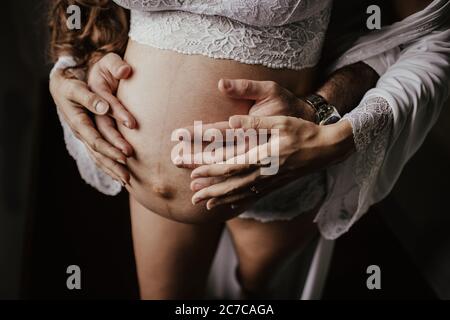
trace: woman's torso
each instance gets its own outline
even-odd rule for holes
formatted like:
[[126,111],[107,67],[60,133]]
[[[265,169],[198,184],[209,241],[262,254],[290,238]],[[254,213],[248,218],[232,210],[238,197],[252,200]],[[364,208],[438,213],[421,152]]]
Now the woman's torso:
[[127,162],[133,174],[131,185],[127,188],[135,198],[149,209],[162,215],[181,221],[225,220],[230,217],[231,211],[226,209],[207,212],[203,203],[193,206],[190,201],[193,193],[189,188],[191,180],[190,175],[191,170],[178,168],[172,163],[171,152],[176,143],[171,141],[171,136],[174,130],[188,126],[193,126],[195,121],[206,123],[226,120],[233,114],[247,114],[252,102],[227,98],[220,93],[217,86],[220,78],[237,78],[274,81],[300,95],[310,91],[314,83],[314,69],[306,69],[301,71],[272,69],[261,66],[243,64],[229,60],[217,60],[197,55],[185,55],[170,51],[156,49],[130,41],[125,58],[135,71],[131,79],[121,82],[118,92],[119,99],[138,121],[139,130],[130,130],[123,127],[119,127],[123,135],[135,149],[135,157]]
[[[326,29],[327,19],[319,22],[320,30],[316,30],[319,25],[309,22],[315,15],[300,18],[299,25],[291,23],[286,26],[252,26],[227,17],[174,11],[153,12],[158,10],[144,12],[142,8],[138,11],[132,11],[131,21],[130,40],[125,58],[134,70],[133,76],[119,85],[118,97],[138,121],[139,130],[131,130],[118,126],[122,133],[135,149],[135,157],[127,161],[133,176],[128,190],[138,201],[149,209],[167,217],[184,222],[223,221],[238,213],[225,208],[207,212],[203,202],[195,206],[191,204],[190,170],[176,168],[171,159],[171,151],[176,143],[171,141],[171,135],[175,129],[193,125],[195,120],[205,123],[227,120],[233,114],[247,114],[253,101],[234,100],[223,96],[216,87],[220,78],[237,78],[274,81],[298,95],[311,91],[314,85],[315,65],[320,57],[321,40]],[[179,1],[163,0],[148,1],[128,0],[127,5],[149,3],[174,4]],[[274,0],[270,1],[230,1],[234,3],[287,3],[293,5],[293,1]],[[311,1],[295,1],[295,5],[289,7],[291,14],[284,18],[292,19],[295,15],[295,10],[300,3],[311,3]],[[210,55],[212,46],[225,54],[221,56]],[[184,3],[200,3],[193,0]],[[262,56],[267,63],[261,63]],[[180,41],[172,41],[178,36]],[[272,44],[266,47],[268,40]],[[215,30],[210,38],[211,30]]]

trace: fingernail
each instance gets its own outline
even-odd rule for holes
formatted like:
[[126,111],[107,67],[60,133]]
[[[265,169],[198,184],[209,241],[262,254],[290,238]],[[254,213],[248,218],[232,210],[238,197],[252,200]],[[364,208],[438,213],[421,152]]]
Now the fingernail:
[[204,188],[205,186],[205,185],[198,183],[194,183],[192,187],[192,191],[196,192],[197,191],[198,191]]
[[240,128],[241,128],[242,125],[241,120],[240,118],[236,116],[232,116],[231,118],[230,116],[229,123],[230,127],[235,129]]
[[122,159],[118,158],[120,159],[117,159],[117,162],[122,163],[120,164],[126,165],[126,161]]
[[198,171],[194,170],[191,172],[191,179],[194,179],[200,177],[200,173],[199,175]]
[[132,157],[134,153],[134,152],[133,148],[125,146],[123,146],[122,149],[122,151],[126,157],[127,158]]
[[212,209],[216,206],[215,201],[211,200],[210,202],[209,200],[206,206],[207,210],[211,210]]
[[226,79],[222,79],[222,84],[224,89],[228,90],[232,88],[232,84],[231,81],[230,81]]
[[132,129],[130,123],[128,121],[124,121],[123,124],[124,126],[130,129]]
[[109,105],[102,101],[100,101],[95,105],[95,109],[97,112],[102,114],[107,112],[109,108]]
[[195,197],[195,195],[192,199],[193,206],[194,205],[195,205],[202,201],[203,200],[199,197]]
[[129,69],[129,66],[125,65],[122,65],[122,66],[118,68],[117,73],[120,74],[123,72],[126,72],[124,71]]

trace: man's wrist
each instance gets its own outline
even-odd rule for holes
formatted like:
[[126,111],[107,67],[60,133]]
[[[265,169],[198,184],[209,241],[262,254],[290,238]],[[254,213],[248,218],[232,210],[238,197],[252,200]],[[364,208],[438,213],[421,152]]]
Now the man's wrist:
[[322,96],[316,93],[313,93],[301,98],[306,104],[310,106],[309,110],[313,110],[314,117],[313,122],[319,125],[329,125],[338,122],[341,118],[341,117],[335,106],[331,104]]
[[335,106],[339,113],[342,115],[347,113],[357,106],[361,99],[367,91],[374,87],[380,76],[369,66],[363,62],[359,62],[354,64],[344,67],[334,72],[316,92],[331,104]]
[[334,95],[330,95],[330,92],[328,90],[318,89],[314,94],[321,96],[325,100],[330,104],[333,104],[333,106],[335,102],[333,98]]
[[294,106],[293,116],[300,118],[307,121],[314,122],[315,122],[316,118],[316,112],[314,108],[301,98],[297,98],[299,99],[296,99],[296,103]]

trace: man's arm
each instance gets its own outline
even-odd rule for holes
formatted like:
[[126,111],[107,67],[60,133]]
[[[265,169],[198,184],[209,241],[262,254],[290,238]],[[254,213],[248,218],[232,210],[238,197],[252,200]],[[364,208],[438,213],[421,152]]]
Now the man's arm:
[[330,75],[326,81],[316,92],[316,93],[320,95],[329,103],[335,106],[341,115],[346,114],[359,104],[361,99],[367,91],[375,86],[379,76],[372,68],[363,62],[359,62],[342,68]]

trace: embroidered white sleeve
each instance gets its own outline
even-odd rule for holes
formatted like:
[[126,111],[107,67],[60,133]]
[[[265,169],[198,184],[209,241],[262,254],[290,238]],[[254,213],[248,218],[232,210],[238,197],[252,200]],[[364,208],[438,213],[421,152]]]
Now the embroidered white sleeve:
[[353,110],[349,114],[344,115],[343,119],[347,119],[351,123],[357,152],[365,152],[368,147],[375,141],[378,141],[380,137],[390,132],[390,127],[392,126],[393,114],[388,102],[384,99],[380,97],[373,98],[372,97]]
[[[328,239],[334,239],[346,232],[371,206],[386,197],[395,185],[405,165],[420,147],[433,126],[436,122],[449,95],[450,61],[450,30],[444,26],[441,30],[431,31],[426,35],[418,34],[418,38],[413,42],[405,45],[397,61],[389,67],[379,80],[376,87],[367,92],[364,100],[354,112],[346,116],[346,120],[351,122],[355,135],[355,143],[358,151],[347,160],[328,169],[328,194],[324,205],[315,219],[324,237]],[[440,4],[440,0],[432,3]],[[370,48],[375,49],[371,43]]]
[[379,96],[375,98],[370,98],[352,111],[344,116],[343,119],[347,119],[352,125],[353,134],[358,157],[355,174],[356,181],[362,189],[367,181],[373,181],[376,177],[377,172],[381,166],[388,147],[388,143],[392,128],[394,119],[393,113],[387,101]]
[[[332,184],[338,183],[332,198],[326,202],[316,220],[323,236],[328,239],[335,239],[344,232],[368,210],[367,200],[363,202],[358,198],[366,194],[376,180],[382,166],[388,149],[394,121],[394,115],[388,102],[380,97],[370,97],[349,113],[345,115],[341,121],[347,120],[351,123],[357,152],[348,160],[350,164],[345,166],[339,166],[335,169],[346,177],[345,181],[328,181]],[[360,202],[364,204],[363,208],[357,209]],[[334,177],[330,174],[329,179]]]

